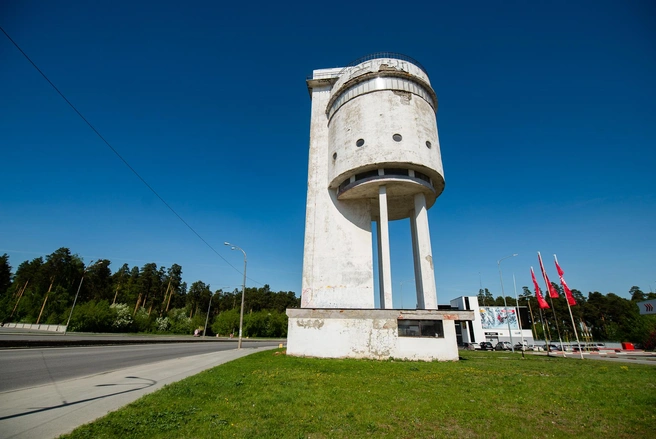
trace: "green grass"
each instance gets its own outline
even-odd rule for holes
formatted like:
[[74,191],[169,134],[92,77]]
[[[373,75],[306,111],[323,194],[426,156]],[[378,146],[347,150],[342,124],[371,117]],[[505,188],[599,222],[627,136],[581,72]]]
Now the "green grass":
[[463,360],[458,362],[421,362],[311,359],[289,357],[278,351],[265,351],[236,360],[166,387],[64,437],[73,438],[374,438],[382,437],[397,438],[652,438],[656,421],[656,367],[650,366],[527,355],[525,361],[517,354],[498,352],[461,352]]

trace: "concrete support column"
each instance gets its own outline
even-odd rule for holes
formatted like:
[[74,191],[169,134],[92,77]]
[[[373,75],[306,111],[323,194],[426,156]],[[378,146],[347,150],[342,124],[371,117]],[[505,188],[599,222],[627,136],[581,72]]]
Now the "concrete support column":
[[380,309],[393,309],[392,292],[391,269],[390,248],[389,239],[388,216],[386,186],[382,184],[379,188],[379,207],[380,215],[377,222],[378,228],[378,247],[379,279],[380,301]]
[[415,217],[414,210],[411,214],[410,220],[411,238],[412,242],[413,258],[414,274],[416,293],[416,309],[425,309],[423,297],[423,289],[422,282],[421,273],[419,269],[420,264],[419,259],[418,246],[416,245],[417,241],[417,233]]
[[413,236],[413,251],[415,266],[417,293],[418,309],[437,309],[437,299],[430,237],[425,196],[422,192],[414,195],[414,215],[411,219]]

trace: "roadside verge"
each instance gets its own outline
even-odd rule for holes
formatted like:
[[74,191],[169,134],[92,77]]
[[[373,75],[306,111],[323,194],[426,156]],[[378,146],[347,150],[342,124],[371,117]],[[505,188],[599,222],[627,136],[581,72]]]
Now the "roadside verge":
[[166,385],[183,379],[232,360],[266,349],[274,349],[274,347],[259,347],[239,350],[231,350],[174,359],[85,377],[31,388],[0,393],[0,436],[6,439],[54,438],[71,431],[79,426],[90,422],[124,406],[147,394],[159,389]]

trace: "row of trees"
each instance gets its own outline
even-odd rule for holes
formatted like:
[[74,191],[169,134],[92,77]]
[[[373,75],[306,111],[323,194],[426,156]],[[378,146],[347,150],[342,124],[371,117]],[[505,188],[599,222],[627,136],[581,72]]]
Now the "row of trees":
[[[656,299],[656,292],[645,293],[637,286],[633,286],[629,291],[631,298],[626,299],[612,293],[604,294],[597,292],[589,292],[587,298],[578,289],[571,289],[577,304],[571,308],[580,339],[588,338],[599,341],[625,341],[643,344],[647,348],[652,349],[656,347],[656,315],[641,315],[637,302]],[[552,284],[561,297],[547,300],[551,308],[540,311],[535,294],[527,286],[522,287],[523,292],[518,298],[520,306],[529,307],[529,324],[538,339],[545,339],[544,331],[550,333],[552,339],[557,339],[558,331],[564,340],[576,340],[564,293],[560,285],[552,282]],[[479,306],[504,306],[504,298],[500,296],[494,298],[487,288],[478,292]],[[506,296],[507,306],[516,306],[516,299]]]
[[[103,259],[86,266],[81,259],[67,248],[61,248],[44,258],[40,257],[21,263],[13,274],[7,254],[0,256],[0,321],[51,324],[66,324],[76,296],[77,300],[68,330],[103,332],[160,332],[189,333],[204,326],[209,308],[209,323],[216,333],[229,334],[238,329],[232,316],[239,312],[242,291],[211,290],[210,285],[198,280],[189,286],[182,279],[182,266],[175,264],[167,268],[150,262],[141,267],[124,265],[112,274],[109,260]],[[272,292],[267,284],[261,288],[246,288],[244,335],[249,336],[264,336],[279,337],[286,336],[287,326],[286,308],[300,307],[300,299],[292,292]]]
[[[125,264],[112,274],[109,260],[103,259],[87,266],[67,248],[60,248],[48,256],[22,262],[13,274],[8,255],[0,255],[0,322],[66,324],[78,289],[79,293],[69,330],[103,332],[153,332],[192,333],[195,329],[204,327],[209,308],[209,326],[215,334],[226,335],[238,329],[241,291],[211,290],[210,286],[199,280],[188,286],[182,279],[182,266],[174,264],[170,267],[159,267],[154,263],[131,267]],[[635,285],[629,292],[631,299],[626,299],[610,293],[589,292],[587,298],[578,290],[572,290],[577,303],[572,309],[578,332],[595,340],[630,341],[650,347],[656,343],[656,315],[640,315],[637,302],[656,298],[656,293],[645,293]],[[285,337],[287,330],[286,309],[300,307],[300,299],[292,292],[274,292],[266,285],[260,288],[246,288],[245,304],[244,336]],[[552,283],[561,296],[549,303],[554,308],[540,312],[534,293],[524,286],[518,304],[530,308],[529,323],[538,339],[544,339],[543,327],[551,333],[552,338],[559,333],[564,340],[574,340],[574,332],[562,289],[559,285]],[[478,292],[480,306],[505,306],[503,297],[494,297],[487,288]],[[510,307],[516,305],[515,298],[507,296],[505,300]]]

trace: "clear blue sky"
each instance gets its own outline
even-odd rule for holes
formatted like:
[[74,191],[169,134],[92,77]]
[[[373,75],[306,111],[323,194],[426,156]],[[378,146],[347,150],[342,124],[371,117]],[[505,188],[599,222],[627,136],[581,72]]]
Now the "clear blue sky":
[[[316,68],[337,67],[375,51],[395,51],[414,57],[426,67],[439,100],[438,123],[447,188],[429,213],[439,303],[479,290],[479,280],[497,296],[501,292],[496,260],[516,252],[519,256],[502,262],[506,293],[512,293],[512,273],[519,287],[530,284],[529,266],[537,266],[536,251],[541,251],[552,280],[557,280],[552,254],[557,254],[571,288],[626,296],[631,286],[656,289],[656,4],[652,1],[504,2],[447,2],[405,3],[309,2],[31,1],[0,1],[0,25],[149,184],[236,270],[215,254],[164,206],[81,120],[5,37],[0,34],[0,253],[9,253],[11,266],[66,246],[86,260],[108,258],[114,271],[122,264],[182,265],[185,282],[204,281],[214,289],[240,287],[243,256],[222,244],[229,240],[248,252],[248,287],[269,284],[274,291],[301,291],[310,105],[305,79]],[[395,306],[412,306],[412,264],[409,223],[391,223],[392,270]]]

